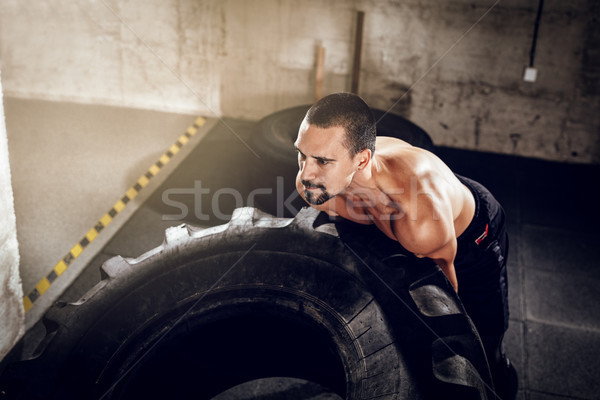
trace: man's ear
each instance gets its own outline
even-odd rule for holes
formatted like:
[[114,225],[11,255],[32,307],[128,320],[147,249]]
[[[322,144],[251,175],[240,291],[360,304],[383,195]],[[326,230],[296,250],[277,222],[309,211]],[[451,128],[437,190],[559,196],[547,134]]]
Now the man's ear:
[[358,164],[357,166],[359,170],[360,170],[364,169],[371,159],[372,153],[370,149],[365,149],[356,154],[355,159],[355,160]]

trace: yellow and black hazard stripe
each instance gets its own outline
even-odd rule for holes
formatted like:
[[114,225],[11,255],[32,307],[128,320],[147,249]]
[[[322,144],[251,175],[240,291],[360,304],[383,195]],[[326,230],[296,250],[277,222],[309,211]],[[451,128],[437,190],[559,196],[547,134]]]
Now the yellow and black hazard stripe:
[[178,139],[149,169],[146,173],[139,178],[113,206],[85,235],[52,269],[45,277],[41,279],[30,293],[23,297],[23,303],[25,312],[29,311],[33,305],[48,289],[56,280],[59,276],[63,274],[71,264],[84,250],[111,222],[127,205],[132,200],[136,197],[143,188],[147,186],[149,182],[180,150],[197,132],[199,128],[205,124],[206,120],[202,117],[198,117],[193,124]]

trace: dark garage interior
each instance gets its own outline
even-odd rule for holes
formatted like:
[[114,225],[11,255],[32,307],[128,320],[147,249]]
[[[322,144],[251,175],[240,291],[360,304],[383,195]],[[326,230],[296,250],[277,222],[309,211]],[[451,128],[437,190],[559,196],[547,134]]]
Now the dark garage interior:
[[[292,220],[304,204],[296,195],[293,182],[297,166],[293,144],[299,123],[289,110],[306,109],[319,97],[336,92],[356,92],[379,114],[378,135],[397,136],[434,153],[455,172],[484,184],[505,209],[510,246],[507,265],[510,318],[503,345],[519,376],[517,400],[597,399],[600,392],[600,288],[600,274],[593,252],[599,238],[598,188],[600,153],[599,81],[600,3],[591,0],[568,3],[548,1],[364,1],[298,2],[265,0],[130,2],[120,0],[74,3],[58,0],[28,4],[7,1],[0,5],[0,64],[4,122],[0,151],[2,191],[1,263],[0,362],[0,398],[129,398],[133,396],[230,399],[324,399],[395,398],[495,398],[484,380],[463,392],[448,385],[428,389],[420,368],[431,368],[431,345],[424,354],[418,351],[430,333],[409,330],[411,315],[389,312],[414,294],[384,262],[378,280],[369,275],[385,257],[390,245],[374,233],[365,235],[386,249],[356,246],[342,234],[348,226],[305,211]],[[362,352],[389,332],[396,338],[386,352],[402,354],[400,362],[381,357],[363,377],[354,371],[369,358],[347,343],[361,342]],[[375,302],[366,302],[343,277],[342,271],[373,290]],[[276,279],[304,282],[306,296],[280,290]],[[260,288],[236,281],[235,269],[262,276]],[[102,291],[129,298],[100,313]],[[108,362],[92,351],[99,342],[119,349]],[[239,298],[231,301],[223,284],[247,288]],[[183,296],[165,313],[157,308],[163,298],[175,298]],[[363,310],[384,315],[384,320],[362,321]],[[198,241],[201,251],[182,244],[182,235]],[[265,149],[264,132],[272,132],[274,147]],[[63,347],[74,337],[83,338],[73,350]],[[98,386],[90,393],[83,389],[88,379]],[[325,262],[341,265],[333,274]],[[450,319],[439,326],[463,326]],[[102,372],[96,377],[90,372],[96,364]],[[148,298],[138,303],[137,288]],[[417,299],[410,310],[424,310]],[[477,355],[468,360],[479,370]],[[414,272],[401,267],[406,280]],[[308,229],[304,240],[293,236]],[[203,265],[198,271],[181,266]],[[314,300],[322,294],[329,304]],[[235,368],[228,359],[238,355]]]

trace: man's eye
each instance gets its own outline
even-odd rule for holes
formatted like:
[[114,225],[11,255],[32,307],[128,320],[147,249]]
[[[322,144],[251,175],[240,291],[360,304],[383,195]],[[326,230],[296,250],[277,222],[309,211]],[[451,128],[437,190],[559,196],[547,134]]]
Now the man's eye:
[[321,165],[325,165],[329,164],[329,161],[324,160],[320,159],[318,161]]

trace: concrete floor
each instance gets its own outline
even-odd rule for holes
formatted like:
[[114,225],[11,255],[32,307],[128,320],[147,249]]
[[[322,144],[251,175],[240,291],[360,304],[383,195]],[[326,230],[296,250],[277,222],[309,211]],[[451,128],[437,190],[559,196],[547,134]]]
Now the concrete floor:
[[480,181],[490,189],[506,209],[511,243],[508,264],[511,321],[505,342],[509,354],[519,371],[524,398],[531,400],[570,399],[600,399],[600,293],[600,266],[595,255],[600,238],[597,227],[600,222],[597,184],[600,173],[599,166],[571,165],[520,158],[440,148],[439,154],[455,171]]
[[[506,209],[511,245],[509,260],[509,290],[511,313],[510,327],[505,342],[507,352],[518,370],[520,379],[519,399],[538,400],[573,399],[598,399],[600,391],[600,335],[600,267],[594,256],[600,237],[596,228],[600,222],[595,185],[600,171],[599,166],[568,165],[506,156],[443,148],[437,152],[456,172],[479,180],[493,192]],[[162,199],[162,193],[170,188],[191,188],[198,179],[213,192],[220,188],[233,187],[245,194],[250,188],[248,171],[254,157],[245,145],[231,134],[229,130],[219,123],[139,209],[88,265],[76,281],[62,296],[64,301],[74,301],[100,279],[98,269],[102,262],[116,254],[134,257],[162,243],[164,228],[184,222],[202,225],[221,223],[201,220],[190,213],[185,217],[169,220],[164,217],[179,211],[167,206]],[[244,141],[250,137],[253,124],[246,121],[226,120]],[[301,398],[290,394],[298,389],[295,383],[281,388],[281,398]],[[316,395],[309,390],[304,398],[328,398],[326,393]],[[255,393],[242,398],[269,398],[267,394]],[[229,203],[221,208],[225,215],[234,205]]]
[[[7,97],[4,101],[20,255],[20,274],[25,296],[31,291],[90,229],[194,122],[197,116],[113,107],[20,99]],[[144,200],[146,196],[186,153],[185,147],[150,182],[114,219],[37,301],[25,317],[28,328],[37,321],[43,312],[60,294],[110,238]],[[201,132],[192,138],[190,148],[202,137]]]

